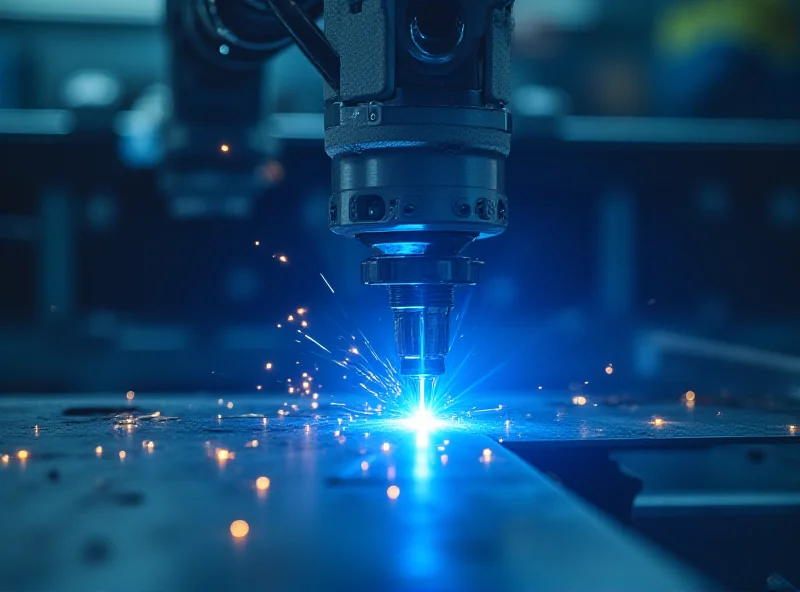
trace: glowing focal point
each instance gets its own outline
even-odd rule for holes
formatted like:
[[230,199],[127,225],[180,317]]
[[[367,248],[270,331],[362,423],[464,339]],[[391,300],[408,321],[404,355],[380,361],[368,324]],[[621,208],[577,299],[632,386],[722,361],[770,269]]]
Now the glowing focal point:
[[429,432],[434,430],[440,422],[436,420],[432,412],[428,410],[420,409],[411,416],[408,421],[410,426],[417,432]]
[[403,426],[419,434],[432,432],[443,423],[437,416],[430,396],[432,393],[433,379],[429,377],[419,377],[418,382],[418,396],[415,398],[409,397],[409,404],[405,409],[403,415],[406,416],[399,420]]

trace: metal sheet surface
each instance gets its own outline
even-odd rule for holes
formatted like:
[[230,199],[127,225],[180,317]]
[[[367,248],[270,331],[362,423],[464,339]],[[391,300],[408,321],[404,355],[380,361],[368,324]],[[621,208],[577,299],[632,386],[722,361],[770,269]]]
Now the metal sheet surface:
[[537,402],[521,405],[510,397],[511,405],[505,408],[473,413],[471,418],[464,420],[473,430],[510,443],[517,442],[565,443],[569,442],[609,446],[645,448],[652,447],[660,448],[735,443],[776,443],[782,441],[800,443],[800,411],[785,407],[772,409],[754,408],[739,408],[721,404],[688,405],[684,403],[611,405],[601,402],[597,404],[589,402],[582,405]]
[[[33,398],[0,400],[0,452],[10,456],[0,464],[0,588],[7,590],[170,590],[232,590],[254,587],[273,590],[329,589],[354,590],[712,590],[704,579],[597,513],[468,425],[447,425],[425,436],[384,420],[325,415],[277,416],[278,407],[261,399],[235,399],[233,409],[207,398],[151,399],[136,396],[137,412],[109,419],[114,408],[129,409],[123,398],[76,400]],[[248,522],[249,534],[234,539],[229,526],[238,519]],[[269,489],[258,491],[255,479],[269,477]]]

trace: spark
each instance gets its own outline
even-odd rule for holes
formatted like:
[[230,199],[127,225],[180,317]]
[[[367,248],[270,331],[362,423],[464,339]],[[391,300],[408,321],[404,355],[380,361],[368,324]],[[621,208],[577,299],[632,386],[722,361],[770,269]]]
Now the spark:
[[268,371],[272,370],[273,366],[274,365],[270,362],[269,362],[265,365],[265,369]]
[[126,457],[126,452],[123,450],[119,452],[119,457],[121,461],[125,459]]
[[228,450],[226,449],[217,449],[216,454],[218,460],[221,461],[225,461],[229,459],[230,458],[230,454]]
[[790,433],[795,434],[797,430],[797,426],[795,425],[789,425],[788,428],[790,432]]
[[3,454],[1,458],[3,464],[8,464],[10,459],[9,455],[7,454]]
[[128,391],[126,394],[126,398],[128,401],[132,401],[134,399],[135,395],[134,391]]
[[315,344],[329,354],[332,354],[332,352],[316,340],[307,334],[303,334],[305,338]]
[[261,476],[256,481],[256,488],[261,491],[267,490],[270,486],[270,479],[264,476]]
[[331,285],[322,273],[319,273],[320,276],[330,291],[331,293],[335,293],[335,292]]
[[362,461],[360,466],[362,471],[366,471],[365,472],[369,469],[369,463],[366,461]]
[[608,376],[609,375],[613,374],[613,368],[611,364],[610,364],[605,368],[605,372]]
[[29,452],[26,450],[19,450],[17,454],[18,459],[23,461],[29,458]]
[[257,385],[257,390],[262,390],[262,385]]
[[234,406],[233,402],[231,402],[229,401],[226,406],[227,406],[228,409],[232,409]]
[[391,485],[387,490],[387,497],[392,500],[396,500],[399,497],[400,493],[400,488],[395,485]]
[[492,454],[492,450],[488,448],[487,448],[482,451],[482,456],[484,460],[488,462],[490,459],[491,461]]
[[292,322],[294,321],[294,316],[292,315],[288,315],[287,320],[287,321]]
[[225,153],[229,152],[230,148],[229,145],[225,144],[222,144],[220,147],[220,151],[224,153]]
[[696,393],[690,390],[685,393],[685,394],[686,401],[690,401],[688,402],[694,401],[696,397]]
[[389,452],[391,447],[390,448],[390,444],[388,442],[384,442],[381,448],[383,452]]
[[659,417],[653,419],[653,425],[658,426],[662,426],[664,422],[665,421],[661,418],[657,418]]
[[444,454],[440,456],[440,458],[442,465],[446,465],[449,459],[448,455]]
[[259,246],[260,244],[260,242],[259,241],[255,241],[255,246]]
[[247,522],[243,520],[237,520],[232,522],[230,526],[230,531],[233,537],[238,538],[242,538],[246,536],[249,532],[250,528]]
[[307,312],[307,309],[305,308],[298,308],[297,310],[297,314],[302,316],[303,315]]
[[316,401],[311,403],[311,408],[315,410],[319,407],[319,405]]
[[259,443],[258,440],[251,440],[245,444],[245,446],[250,448],[254,448],[258,447]]
[[305,328],[308,327],[308,322],[304,320],[301,321],[301,326]]
[[95,453],[97,457],[101,457],[103,452],[103,450],[102,446],[97,445],[95,449]]
[[582,396],[578,395],[580,396],[574,396],[572,399],[573,404],[576,405],[581,406],[586,405],[587,401],[586,397]]
[[280,263],[288,263],[288,258],[284,255],[273,255],[273,258],[277,259]]
[[224,400],[221,398],[219,399],[218,400],[218,405],[222,406],[224,404]]

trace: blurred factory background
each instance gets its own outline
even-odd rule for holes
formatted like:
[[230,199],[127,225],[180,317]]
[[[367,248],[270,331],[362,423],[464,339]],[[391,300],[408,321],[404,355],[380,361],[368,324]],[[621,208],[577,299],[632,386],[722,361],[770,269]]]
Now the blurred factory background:
[[[558,388],[590,379],[593,388],[669,394],[690,388],[792,397],[800,393],[800,4],[792,0],[517,0],[513,103],[515,135],[507,172],[512,220],[505,235],[470,247],[488,266],[473,295],[458,294],[463,349],[476,348],[491,365],[499,342],[510,345],[515,364],[492,378],[496,387],[520,389],[535,384]],[[385,293],[359,284],[359,262],[368,254],[361,245],[327,231],[330,164],[322,145],[322,82],[295,47],[266,64],[258,88],[241,89],[243,102],[209,103],[213,128],[229,131],[223,143],[173,122],[171,106],[187,92],[171,76],[163,0],[0,0],[0,391],[248,390],[267,381],[265,363],[291,364],[301,352],[292,335],[276,326],[298,307],[306,307],[322,341],[331,342],[342,310],[378,344],[392,339]],[[319,274],[336,289],[333,296]]]

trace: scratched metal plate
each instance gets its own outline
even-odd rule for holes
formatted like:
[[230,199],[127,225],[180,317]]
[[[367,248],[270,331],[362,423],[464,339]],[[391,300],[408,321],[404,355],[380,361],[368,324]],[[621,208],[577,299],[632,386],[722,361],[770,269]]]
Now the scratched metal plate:
[[[383,420],[353,415],[336,408],[288,411],[272,397],[232,398],[233,408],[207,397],[158,399],[138,396],[129,406],[124,397],[75,399],[43,398],[0,399],[0,453],[10,457],[0,460],[0,590],[54,590],[177,591],[254,589],[426,590],[637,590],[663,591],[715,589],[704,578],[592,510],[485,436],[477,435],[469,417],[423,438]],[[251,529],[245,538],[234,538],[229,528],[235,520],[245,520]],[[267,491],[258,491],[255,480],[262,475],[272,480]]]

